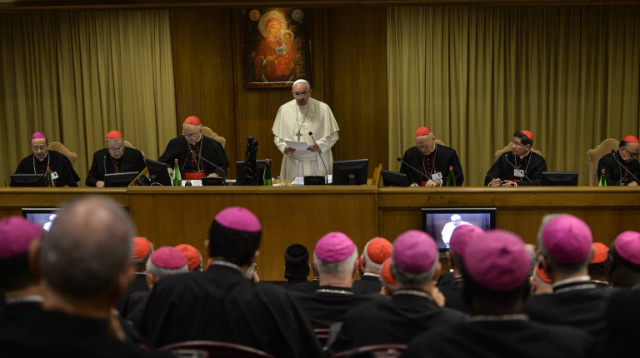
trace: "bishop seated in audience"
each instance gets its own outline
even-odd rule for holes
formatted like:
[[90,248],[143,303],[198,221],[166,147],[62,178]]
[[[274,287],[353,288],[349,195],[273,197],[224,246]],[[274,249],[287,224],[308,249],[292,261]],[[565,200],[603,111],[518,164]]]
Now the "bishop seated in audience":
[[379,293],[381,289],[380,274],[381,264],[390,257],[392,246],[390,242],[386,239],[378,237],[371,240],[365,245],[362,256],[362,266],[363,272],[360,280],[354,280],[353,289],[355,295],[366,294]]
[[303,314],[284,289],[267,283],[254,283],[247,278],[248,272],[259,255],[259,249],[262,236],[262,226],[257,217],[247,209],[240,207],[232,207],[223,210],[214,217],[206,244],[211,262],[206,271],[166,277],[156,284],[148,299],[145,313],[143,317],[141,331],[153,346],[162,347],[168,344],[192,340],[212,340],[236,343],[254,347],[278,357],[305,358],[322,358],[320,346]]
[[588,357],[592,351],[593,341],[589,335],[576,329],[531,322],[523,312],[523,302],[528,293],[528,279],[530,272],[530,258],[521,239],[514,234],[500,230],[493,230],[485,233],[469,243],[464,252],[463,261],[464,296],[469,302],[472,315],[469,323],[461,323],[431,330],[416,337],[405,352],[402,358],[443,357],[546,357],[551,358]]
[[356,246],[348,236],[340,232],[331,232],[322,237],[316,244],[314,252],[314,264],[319,276],[319,286],[314,294],[306,294],[298,293],[293,296],[309,320],[313,328],[327,328],[334,323],[343,321],[348,309],[367,302],[376,301],[388,301],[387,297],[378,294],[362,295],[355,295],[352,289],[358,254]]
[[427,234],[421,231],[411,230],[402,234],[394,241],[391,268],[392,273],[397,282],[397,289],[389,302],[371,302],[354,307],[349,310],[337,338],[331,347],[332,351],[337,352],[368,345],[391,343],[408,344],[417,334],[448,325],[467,321],[467,316],[457,311],[439,307],[442,303],[436,288],[434,278],[440,274],[441,265],[438,259],[439,254],[434,240]]

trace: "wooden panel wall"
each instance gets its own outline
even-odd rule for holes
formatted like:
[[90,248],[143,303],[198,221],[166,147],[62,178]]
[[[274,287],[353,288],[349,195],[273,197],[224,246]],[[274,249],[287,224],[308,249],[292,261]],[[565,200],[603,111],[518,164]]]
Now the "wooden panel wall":
[[[246,144],[246,138],[253,135],[259,142],[258,157],[274,159],[274,176],[279,173],[282,155],[274,145],[271,128],[279,106],[292,99],[290,89],[245,89],[242,80],[242,31],[240,10],[215,8],[171,9],[171,27],[175,74],[177,109],[176,128],[181,131],[181,120],[192,114],[200,117],[203,123],[227,139],[226,151],[230,161],[243,160]],[[334,148],[335,160],[370,158],[370,174],[376,164],[387,163],[386,7],[348,7],[346,8],[312,8],[312,53],[313,75],[311,81],[314,98],[326,102],[332,109],[340,127],[340,139]],[[233,165],[229,175],[235,177]]]

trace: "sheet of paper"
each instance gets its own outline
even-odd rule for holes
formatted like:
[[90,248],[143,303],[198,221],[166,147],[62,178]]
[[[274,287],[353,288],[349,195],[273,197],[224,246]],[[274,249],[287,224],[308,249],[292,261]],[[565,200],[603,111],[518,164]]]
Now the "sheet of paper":
[[287,146],[293,149],[302,151],[306,151],[309,146],[310,145],[305,142],[301,142],[291,141],[285,140]]

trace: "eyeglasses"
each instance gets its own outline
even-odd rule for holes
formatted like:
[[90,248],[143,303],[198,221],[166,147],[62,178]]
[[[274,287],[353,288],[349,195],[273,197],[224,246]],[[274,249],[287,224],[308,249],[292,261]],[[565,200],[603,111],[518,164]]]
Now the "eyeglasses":
[[309,96],[309,95],[310,94],[305,91],[301,93],[297,92],[293,92],[294,99],[295,98],[305,98]]
[[182,135],[187,138],[196,138],[198,134],[199,133],[184,133],[183,131]]
[[108,147],[108,150],[111,151],[120,151],[124,149],[124,147],[122,146],[118,147]]
[[640,153],[636,152],[635,153],[630,151],[625,147],[623,147],[627,153],[629,153],[630,156],[634,158],[638,157],[639,154],[640,156]]
[[32,149],[35,150],[43,151],[48,147],[44,146],[32,146]]

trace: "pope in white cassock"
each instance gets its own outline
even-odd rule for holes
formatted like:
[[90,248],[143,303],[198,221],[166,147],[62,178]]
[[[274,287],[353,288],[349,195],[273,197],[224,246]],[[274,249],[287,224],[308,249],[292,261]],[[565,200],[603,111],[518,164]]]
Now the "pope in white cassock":
[[[333,159],[331,149],[338,139],[339,127],[329,106],[322,102],[311,98],[311,87],[307,81],[302,79],[294,82],[292,89],[294,100],[287,102],[280,107],[272,129],[275,144],[284,155],[280,175],[285,179],[291,179],[311,175],[327,175],[332,173]],[[304,142],[309,145],[307,150],[296,150],[286,145],[285,141]],[[321,160],[319,156],[322,156],[326,170]]]

